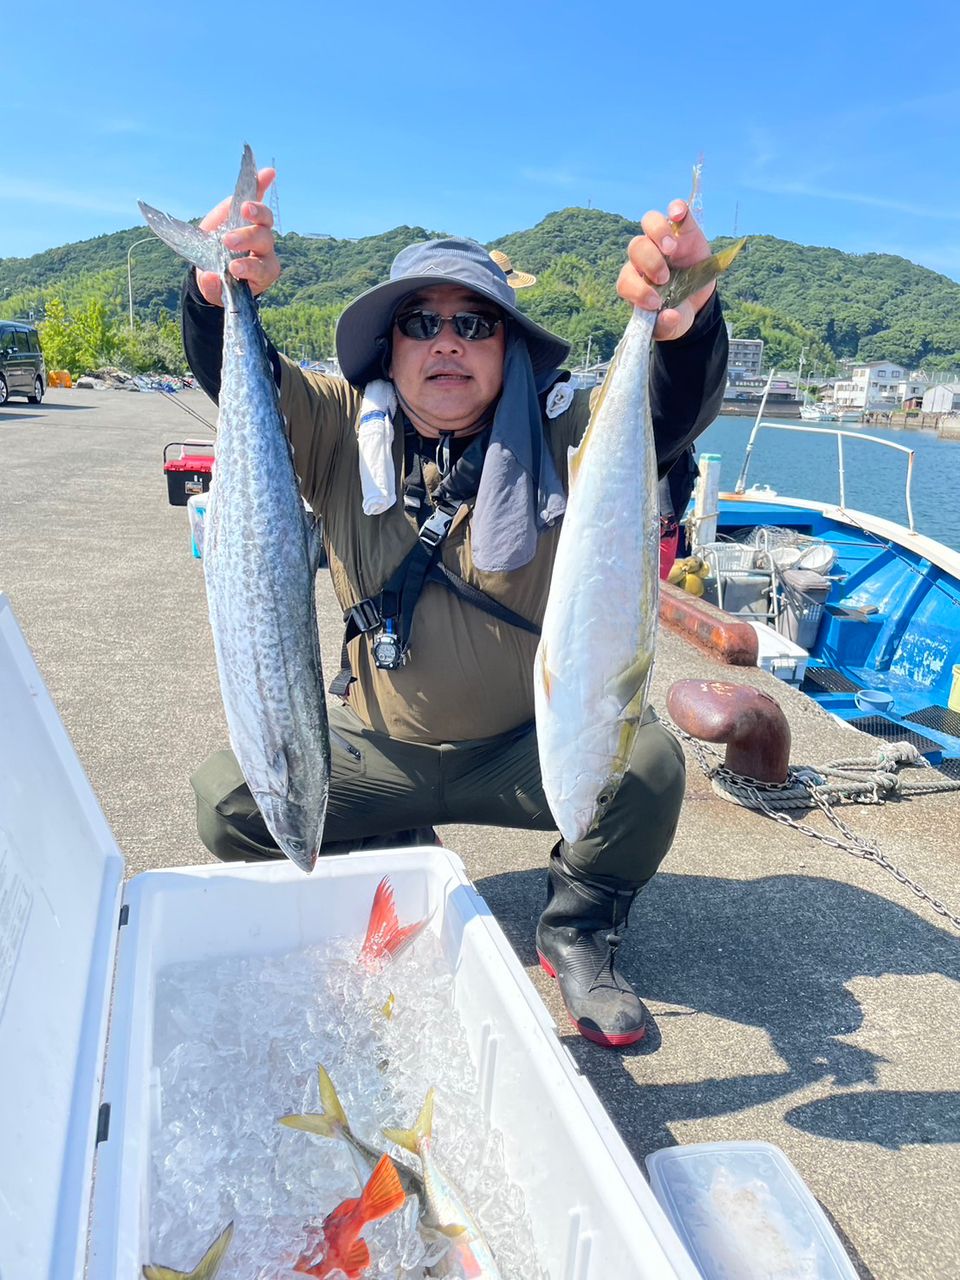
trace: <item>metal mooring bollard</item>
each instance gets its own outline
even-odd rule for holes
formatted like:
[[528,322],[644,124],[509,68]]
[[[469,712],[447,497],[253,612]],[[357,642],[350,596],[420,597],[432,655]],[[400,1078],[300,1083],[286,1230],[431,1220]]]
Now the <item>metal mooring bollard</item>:
[[791,740],[789,723],[778,704],[772,697],[749,686],[723,682],[686,680],[674,683],[667,694],[667,710],[674,721],[682,730],[703,741],[727,744],[725,766],[732,772],[764,782],[778,784],[787,780]]

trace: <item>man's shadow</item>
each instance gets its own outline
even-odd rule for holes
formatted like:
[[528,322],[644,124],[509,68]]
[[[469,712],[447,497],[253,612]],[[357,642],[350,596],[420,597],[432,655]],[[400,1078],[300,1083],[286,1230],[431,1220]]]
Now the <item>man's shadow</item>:
[[[879,895],[849,885],[812,877],[782,875],[747,881],[660,873],[634,903],[626,942],[617,961],[645,1000],[683,1009],[657,1015],[662,1022],[692,1010],[764,1030],[787,1068],[773,1073],[647,1087],[638,1106],[634,1078],[621,1068],[621,1054],[650,1054],[660,1046],[657,1027],[634,1049],[611,1053],[572,1035],[565,1041],[637,1157],[674,1142],[669,1125],[687,1120],[731,1113],[784,1096],[815,1081],[832,1079],[838,1088],[828,1098],[804,1104],[787,1113],[787,1123],[817,1136],[890,1145],[960,1142],[960,1093],[864,1091],[861,1086],[876,1083],[880,1055],[837,1039],[855,1033],[864,1022],[861,1006],[845,985],[858,977],[940,974],[960,982],[960,939]],[[544,902],[544,871],[526,871],[486,877],[476,885],[525,965],[535,965],[534,926]]]

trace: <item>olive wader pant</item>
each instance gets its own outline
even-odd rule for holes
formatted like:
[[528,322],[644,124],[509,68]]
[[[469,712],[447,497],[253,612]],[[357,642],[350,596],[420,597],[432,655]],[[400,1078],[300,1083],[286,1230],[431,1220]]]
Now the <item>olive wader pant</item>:
[[[556,829],[542,786],[534,722],[493,738],[445,744],[423,744],[394,739],[367,728],[347,705],[330,706],[332,773],[321,854],[341,853],[362,847],[377,847],[378,839],[403,830],[446,824],[471,824],[550,831]],[[680,745],[647,708],[627,774],[599,824],[579,843],[558,845],[569,868],[637,890],[653,876],[672,843],[684,792],[685,768]],[[275,859],[283,856],[267,830],[231,750],[220,751],[208,758],[190,778],[197,797],[199,836],[209,851],[222,861]]]

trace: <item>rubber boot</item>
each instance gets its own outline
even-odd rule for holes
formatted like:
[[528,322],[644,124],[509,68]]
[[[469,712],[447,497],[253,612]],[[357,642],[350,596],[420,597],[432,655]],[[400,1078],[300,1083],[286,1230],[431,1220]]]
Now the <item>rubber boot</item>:
[[571,869],[555,848],[549,863],[547,905],[537,927],[536,943],[541,966],[559,982],[561,994],[571,1020],[585,1038],[604,1047],[619,1047],[638,1042],[646,1033],[646,1009],[615,963],[616,950],[621,941],[636,889],[620,889]]

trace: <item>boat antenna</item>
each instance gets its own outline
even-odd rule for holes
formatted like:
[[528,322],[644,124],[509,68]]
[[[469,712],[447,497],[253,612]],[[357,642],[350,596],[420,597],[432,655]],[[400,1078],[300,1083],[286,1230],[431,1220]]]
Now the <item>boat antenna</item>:
[[734,492],[739,495],[745,492],[746,476],[756,436],[775,374],[776,370],[772,368],[767,381],[756,417],[755,423],[746,448],[743,463],[736,484]]

